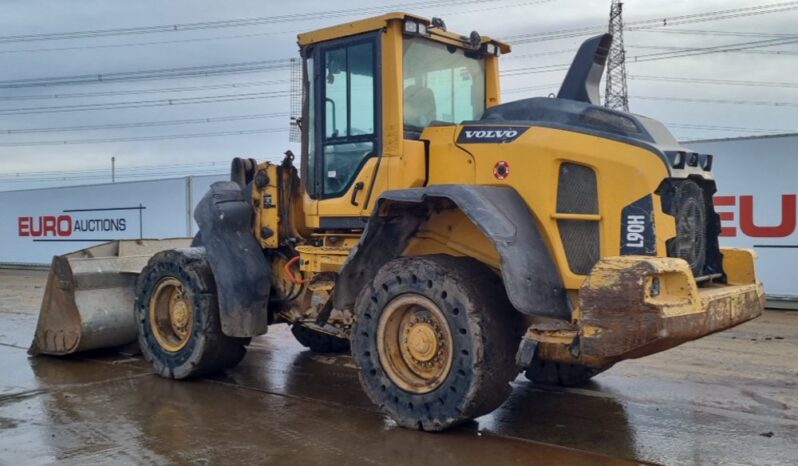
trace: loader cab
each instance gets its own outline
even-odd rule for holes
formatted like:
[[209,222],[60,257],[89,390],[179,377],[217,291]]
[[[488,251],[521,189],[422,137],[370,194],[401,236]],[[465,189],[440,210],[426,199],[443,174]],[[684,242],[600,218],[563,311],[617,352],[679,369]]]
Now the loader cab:
[[431,124],[454,123],[479,118],[486,108],[499,103],[498,56],[509,51],[508,46],[472,33],[470,37],[447,32],[444,23],[402,13],[392,13],[381,16],[298,35],[303,65],[302,159],[301,167],[306,225],[321,230],[355,230],[363,228],[377,197],[384,190],[423,186],[426,181],[426,150],[420,134]]

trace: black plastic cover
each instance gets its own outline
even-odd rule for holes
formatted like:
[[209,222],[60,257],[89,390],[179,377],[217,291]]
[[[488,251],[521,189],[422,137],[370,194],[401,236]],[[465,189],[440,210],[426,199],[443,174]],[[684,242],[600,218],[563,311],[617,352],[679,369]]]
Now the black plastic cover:
[[585,102],[600,105],[599,86],[613,38],[612,34],[604,34],[586,40],[580,47],[571,65],[558,93],[558,98]]
[[640,119],[633,115],[578,101],[555,98],[535,97],[497,105],[487,109],[482,117],[481,122],[505,122],[509,123],[524,122],[531,124],[552,125],[566,128],[583,129],[591,132],[606,133],[641,141],[651,144],[657,142]]
[[201,238],[215,279],[219,303],[220,318],[223,334],[234,337],[249,337],[266,333],[268,325],[268,311],[267,307],[271,286],[271,269],[256,238],[252,232],[253,210],[236,182],[215,182],[197,205],[194,216],[199,226]]

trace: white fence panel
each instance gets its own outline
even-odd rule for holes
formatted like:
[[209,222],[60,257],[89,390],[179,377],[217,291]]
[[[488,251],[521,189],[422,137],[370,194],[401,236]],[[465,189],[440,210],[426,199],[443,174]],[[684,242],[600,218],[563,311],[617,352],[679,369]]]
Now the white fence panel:
[[798,135],[787,136],[723,140],[684,144],[691,149],[715,155],[714,170],[718,183],[718,192],[715,198],[716,208],[721,216],[723,230],[720,244],[755,248],[759,254],[758,269],[769,297],[785,297],[798,300],[798,274],[794,271],[798,260],[798,229],[796,224],[798,191]]
[[50,264],[52,256],[94,245],[107,240],[122,239],[179,237],[188,236],[186,216],[188,211],[185,178],[174,179],[4,192],[0,192],[0,263]]

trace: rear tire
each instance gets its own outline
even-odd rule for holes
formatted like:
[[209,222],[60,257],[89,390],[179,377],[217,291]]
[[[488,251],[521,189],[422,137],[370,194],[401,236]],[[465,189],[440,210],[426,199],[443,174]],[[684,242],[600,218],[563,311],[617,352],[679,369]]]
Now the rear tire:
[[291,332],[299,343],[314,352],[321,353],[336,353],[348,351],[350,347],[348,340],[314,330],[298,324],[291,324]]
[[158,374],[166,378],[181,379],[211,374],[239,364],[245,353],[249,339],[228,337],[222,333],[214,279],[203,248],[187,248],[159,252],[151,258],[137,279],[135,308],[139,332],[139,343],[143,354]]
[[356,318],[351,337],[353,358],[359,368],[361,384],[371,400],[402,427],[430,431],[440,431],[493,411],[509,396],[512,381],[519,371],[514,359],[522,331],[519,315],[510,304],[499,276],[476,260],[442,255],[399,258],[384,265],[371,283],[362,290],[355,305]]
[[534,359],[531,365],[526,369],[525,374],[527,379],[537,384],[556,386],[575,387],[583,385],[587,383],[595,376],[609,369],[611,366],[600,368],[596,368],[579,365]]

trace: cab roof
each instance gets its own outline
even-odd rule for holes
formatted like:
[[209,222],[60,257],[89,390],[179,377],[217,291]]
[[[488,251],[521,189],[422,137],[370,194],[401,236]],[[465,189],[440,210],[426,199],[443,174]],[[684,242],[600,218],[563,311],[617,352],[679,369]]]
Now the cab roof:
[[[392,21],[403,21],[409,19],[427,25],[431,38],[449,42],[454,41],[464,46],[469,47],[469,37],[437,28],[432,27],[432,21],[428,18],[403,12],[392,12],[386,14],[328,27],[298,34],[298,42],[301,47],[324,41],[368,32],[383,29]],[[511,49],[510,44],[482,35],[482,44],[489,43],[496,45],[503,54],[509,53]]]

